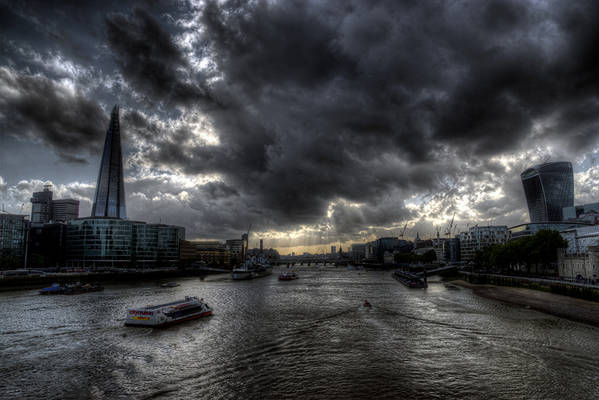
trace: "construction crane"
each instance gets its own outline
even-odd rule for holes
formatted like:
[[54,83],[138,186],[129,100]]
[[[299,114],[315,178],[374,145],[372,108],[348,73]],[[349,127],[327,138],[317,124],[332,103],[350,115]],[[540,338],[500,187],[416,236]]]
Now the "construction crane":
[[454,237],[455,235],[458,230],[458,224],[455,224],[454,227],[453,232]]
[[454,213],[450,222],[448,225],[447,230],[446,228],[445,234],[451,237],[453,225],[454,224],[455,212]]
[[403,238],[407,227],[407,223],[406,223],[403,228],[403,229],[399,235],[400,238]]

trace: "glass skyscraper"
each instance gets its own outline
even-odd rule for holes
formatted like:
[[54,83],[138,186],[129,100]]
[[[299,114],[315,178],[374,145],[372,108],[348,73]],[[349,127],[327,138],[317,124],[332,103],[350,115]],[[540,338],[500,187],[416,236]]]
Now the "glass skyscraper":
[[92,212],[92,217],[105,217],[126,219],[126,211],[123,172],[121,144],[120,136],[119,113],[118,106],[115,106],[112,111],[110,123],[106,135],[104,148],[99,172]]
[[552,162],[538,165],[530,168],[521,173],[521,177],[528,207],[531,222],[563,221],[562,209],[565,207],[572,207],[574,203],[574,183],[572,166],[570,162]]

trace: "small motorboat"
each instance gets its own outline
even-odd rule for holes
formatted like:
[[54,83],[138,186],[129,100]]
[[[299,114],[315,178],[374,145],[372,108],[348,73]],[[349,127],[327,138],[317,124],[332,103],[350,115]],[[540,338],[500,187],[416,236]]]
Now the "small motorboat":
[[294,272],[284,272],[279,275],[278,279],[282,281],[294,280],[299,278],[299,276]]
[[54,283],[49,287],[44,288],[38,292],[42,295],[48,295],[61,294],[64,292],[64,288],[59,284],[58,283]]
[[170,288],[179,286],[181,285],[175,282],[168,282],[160,285],[160,287],[165,288]]
[[367,308],[371,308],[372,307],[370,303],[366,300],[365,300],[363,304],[363,307]]

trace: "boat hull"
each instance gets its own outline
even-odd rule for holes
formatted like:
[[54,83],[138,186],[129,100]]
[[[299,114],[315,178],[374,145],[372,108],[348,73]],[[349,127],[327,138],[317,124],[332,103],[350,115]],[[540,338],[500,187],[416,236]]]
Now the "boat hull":
[[125,326],[140,327],[147,327],[158,328],[170,326],[180,323],[201,318],[203,317],[207,317],[212,315],[212,311],[207,311],[196,314],[177,319],[175,319],[161,323],[152,324],[144,323],[138,323],[130,321],[125,322]]
[[247,280],[252,279],[252,272],[250,271],[234,271],[231,276],[233,280]]

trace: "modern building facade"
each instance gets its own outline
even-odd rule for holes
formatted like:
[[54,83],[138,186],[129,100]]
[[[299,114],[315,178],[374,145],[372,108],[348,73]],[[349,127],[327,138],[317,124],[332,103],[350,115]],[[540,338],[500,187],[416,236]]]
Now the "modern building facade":
[[17,268],[23,266],[26,242],[26,236],[29,226],[29,221],[25,220],[25,215],[11,214],[0,211],[0,269],[8,269]]
[[101,161],[92,211],[92,217],[105,217],[127,219],[125,200],[122,156],[119,117],[119,109],[116,105],[113,109],[109,126],[106,135],[103,153]]
[[437,237],[436,239],[432,239],[432,248],[435,252],[435,254],[439,263],[452,263],[459,262],[461,259],[460,241],[458,237],[452,238],[443,238]]
[[521,178],[527,202],[531,222],[562,221],[563,219],[562,209],[566,207],[572,207],[574,204],[574,183],[572,166],[570,162],[552,162],[538,165],[527,169],[521,174]]
[[586,222],[572,222],[553,222],[531,223],[527,223],[514,226],[509,228],[510,234],[509,240],[515,240],[523,237],[530,236],[535,234],[541,230],[553,230],[561,232],[561,231],[585,227],[591,225]]
[[52,200],[52,222],[62,222],[64,223],[79,217],[79,200],[71,199],[61,199],[57,200]]
[[65,265],[66,247],[66,240],[67,224],[58,222],[60,223],[49,223],[41,225],[34,225],[30,228],[29,233],[27,261],[27,268],[34,268],[61,267]]
[[63,199],[53,200],[53,193],[50,189],[50,185],[45,185],[43,191],[39,192],[34,192],[31,201],[32,205],[31,218],[32,225],[39,227],[46,223],[61,222],[66,222],[72,219],[78,218],[79,214],[79,200],[71,199]]
[[147,224],[143,222],[126,220],[115,218],[100,218],[89,217],[69,221],[67,225],[67,240],[66,263],[67,267],[95,268],[119,267],[123,268],[136,267],[146,268],[171,266],[179,263],[179,241],[185,238],[184,228],[177,226],[158,224]]
[[31,217],[31,221],[34,225],[47,223],[51,221],[52,217],[52,201],[53,193],[50,189],[50,185],[45,185],[43,191],[39,192],[34,192],[31,199],[32,206]]
[[469,228],[468,232],[461,232],[458,236],[459,242],[460,260],[463,262],[473,261],[477,251],[494,244],[505,244],[509,239],[509,231],[507,226],[476,226]]
[[351,245],[351,258],[356,262],[362,261],[365,257],[366,248],[366,244],[364,243],[355,243]]
[[233,264],[237,264],[243,262],[245,259],[245,249],[244,247],[246,242],[242,236],[242,239],[232,239],[226,240],[225,245],[226,249],[230,255],[230,262]]

